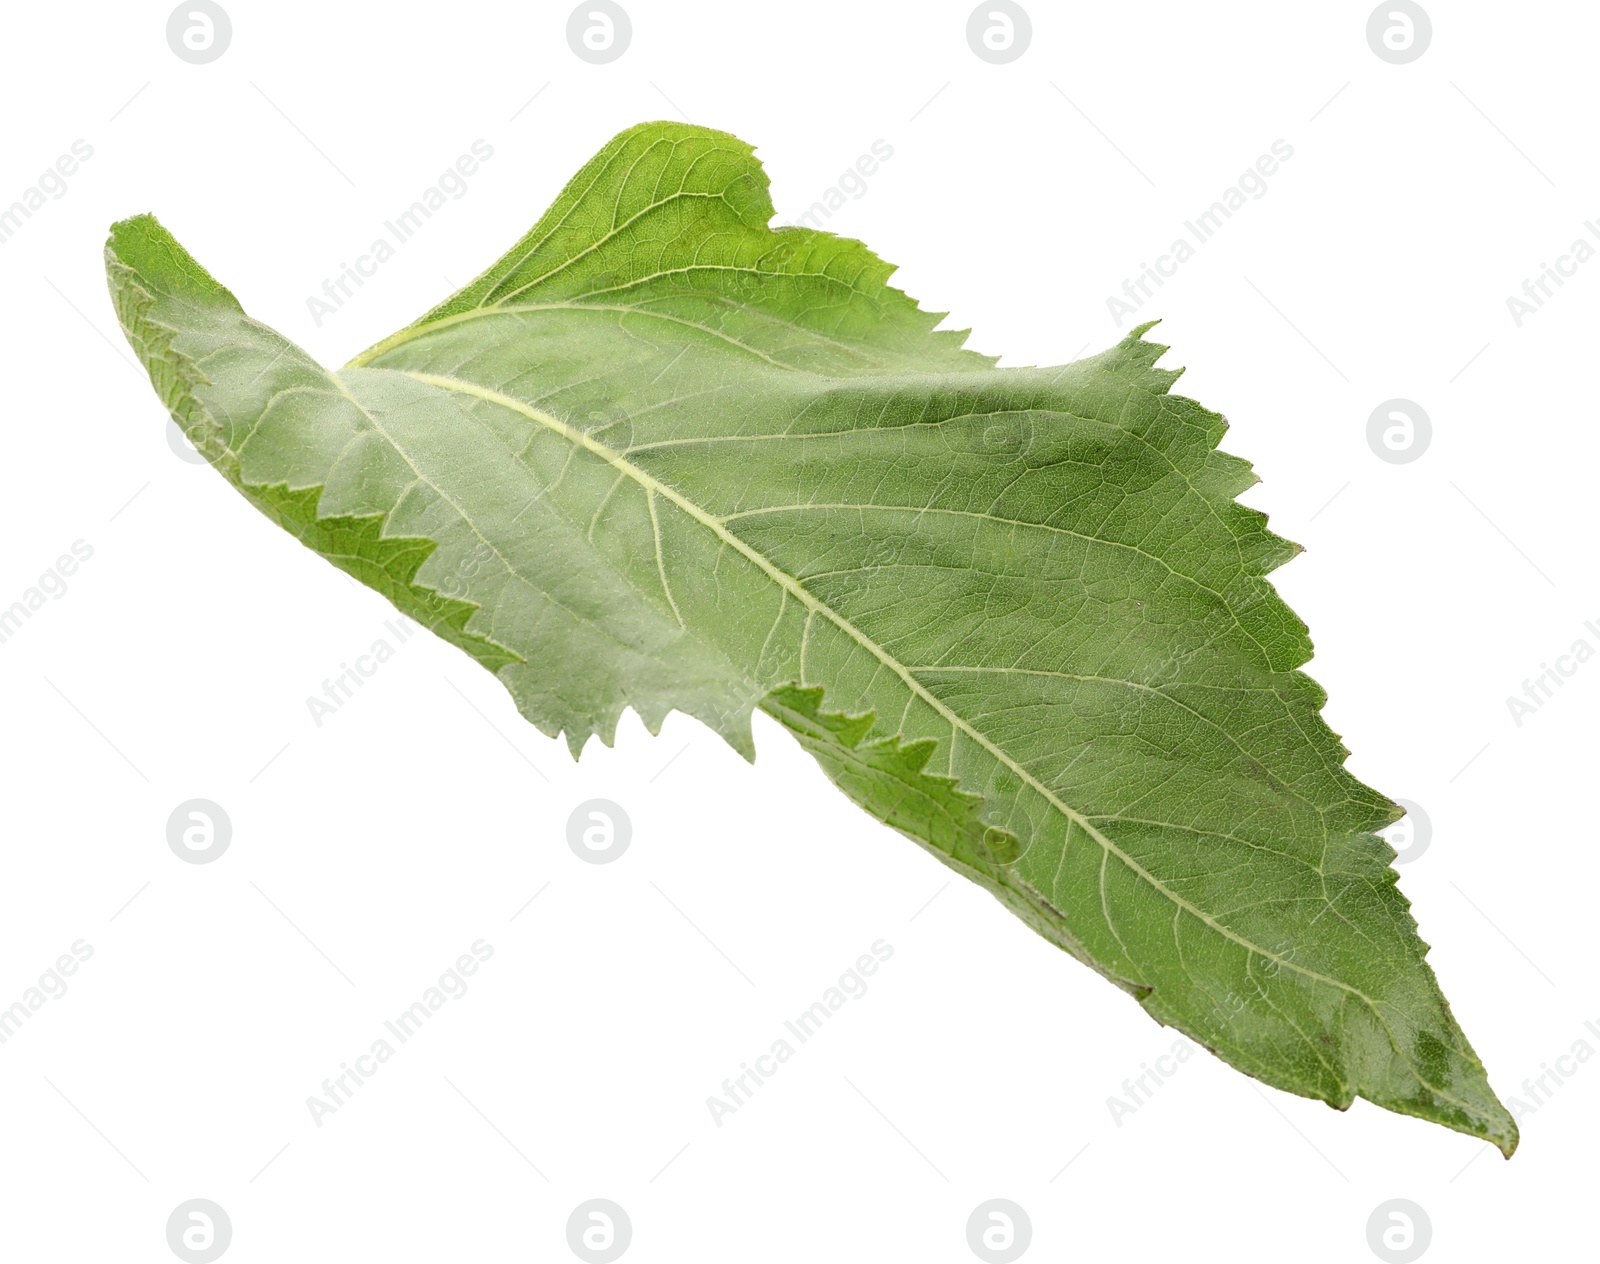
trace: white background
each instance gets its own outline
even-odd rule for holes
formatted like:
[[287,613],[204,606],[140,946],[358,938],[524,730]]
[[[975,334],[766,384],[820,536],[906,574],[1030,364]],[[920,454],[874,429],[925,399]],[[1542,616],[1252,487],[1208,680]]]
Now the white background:
[[[782,220],[794,220],[879,138],[894,155],[828,225],[903,265],[897,282],[1006,364],[1057,363],[1120,337],[1105,302],[1280,137],[1294,157],[1150,303],[1184,390],[1231,418],[1225,445],[1265,478],[1246,498],[1308,551],[1274,579],[1312,631],[1330,720],[1363,780],[1427,808],[1434,840],[1401,874],[1444,989],[1504,1099],[1598,1025],[1593,802],[1598,661],[1518,728],[1504,701],[1600,618],[1593,571],[1597,261],[1517,328],[1504,302],[1600,216],[1594,149],[1596,11],[1580,5],[1431,4],[1433,45],[1412,65],[1387,65],[1367,47],[1367,4],[1032,4],[1033,44],[1014,64],[986,65],[966,45],[967,4],[629,2],[634,41],[613,65],[586,65],[565,43],[566,4],[348,5],[228,0],[233,44],[213,65],[186,65],[166,45],[167,4],[17,5],[5,15],[0,204],[8,204],[79,137],[94,155],[0,251],[0,342],[7,354],[0,605],[10,605],[78,538],[94,555],[0,651],[5,781],[0,1006],[14,1001],[78,938],[94,956],[0,1051],[0,1238],[17,1261],[170,1261],[165,1219],[186,1198],[214,1199],[233,1219],[229,1260],[567,1260],[566,1216],[591,1196],[619,1202],[635,1227],[628,1260],[971,1260],[964,1223],[979,1201],[1004,1196],[1032,1217],[1031,1259],[1369,1260],[1368,1213],[1391,1197],[1425,1208],[1438,1261],[1590,1256],[1598,1058],[1522,1119],[1522,1149],[1509,1164],[1472,1139],[1359,1102],[1346,1114],[1274,1091],[1200,1053],[1119,1127],[1106,1102],[1176,1037],[925,854],[855,810],[783,734],[759,716],[754,768],[679,715],[653,740],[628,716],[613,751],[592,743],[580,764],[520,720],[498,683],[445,643],[419,633],[320,729],[305,698],[385,632],[392,611],[253,512],[214,472],[174,455],[161,408],[115,327],[99,253],[111,220],[152,209],[254,314],[336,366],[490,264],[612,133],[647,118],[686,117],[756,143]],[[704,1102],[880,937],[895,949],[872,983],[719,1129]],[[357,296],[317,328],[305,302],[479,137],[495,156]],[[456,999],[319,1128],[305,1102],[480,937],[495,953]],[[621,861],[588,866],[566,846],[568,813],[594,796],[622,804],[635,831]],[[192,796],[225,806],[234,840],[219,862],[189,866],[166,846],[167,816]],[[1434,442],[1414,464],[1382,463],[1364,438],[1371,409],[1397,395],[1428,410]]]

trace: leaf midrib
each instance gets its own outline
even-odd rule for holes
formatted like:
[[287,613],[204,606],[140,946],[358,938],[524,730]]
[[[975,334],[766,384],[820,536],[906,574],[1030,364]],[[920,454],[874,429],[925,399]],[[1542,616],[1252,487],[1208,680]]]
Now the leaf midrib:
[[[707,325],[635,304],[616,303],[606,304],[585,302],[580,300],[477,307],[438,318],[424,325],[403,329],[357,355],[343,367],[350,368],[372,367],[373,360],[417,339],[451,326],[474,320],[532,312],[567,311],[622,314],[658,319],[698,331],[754,356],[785,372],[803,371],[774,358],[761,350]],[[717,296],[719,302],[758,315],[769,322],[859,358],[868,365],[881,365],[859,346],[843,343],[814,331],[776,317],[764,309]],[[751,275],[761,276],[786,274],[766,274],[751,270]]]

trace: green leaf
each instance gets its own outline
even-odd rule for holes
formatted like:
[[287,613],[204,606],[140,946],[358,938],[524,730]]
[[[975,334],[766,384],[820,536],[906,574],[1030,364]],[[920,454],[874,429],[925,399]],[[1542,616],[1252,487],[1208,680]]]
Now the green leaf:
[[1142,329],[1104,353],[1065,367],[997,369],[886,281],[893,270],[859,243],[804,229],[771,230],[766,178],[748,146],[725,133],[656,122],[620,134],[581,170],[538,224],[479,279],[336,373],[255,320],[148,215],[114,225],[106,260],[118,317],[168,409],[201,453],[265,514],[495,672],[530,722],[578,750],[632,706],[653,733],[673,708],[695,716],[752,758],[751,713],[758,705],[788,728],[858,804],[991,891],[1037,931],[1135,996],[1146,1010],[1264,1082],[1344,1108],[1357,1096],[1513,1148],[1518,1134],[1439,990],[1378,831],[1400,811],[1343,769],[1345,750],[1320,717],[1324,692],[1298,669],[1312,654],[1306,630],[1263,577],[1297,551],[1233,498],[1256,481],[1246,463],[1217,451],[1224,419],[1178,395]]

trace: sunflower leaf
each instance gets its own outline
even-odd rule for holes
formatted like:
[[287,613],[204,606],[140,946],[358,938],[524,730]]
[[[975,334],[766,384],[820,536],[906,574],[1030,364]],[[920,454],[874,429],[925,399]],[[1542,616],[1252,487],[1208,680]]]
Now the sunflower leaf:
[[1319,716],[1325,694],[1300,668],[1312,654],[1306,630],[1264,578],[1298,551],[1234,498],[1255,481],[1246,463],[1217,451],[1224,419],[1177,394],[1142,328],[1106,352],[1061,368],[997,368],[887,282],[892,269],[859,243],[804,229],[772,229],[766,179],[749,146],[724,133],[656,122],[619,134],[582,170],[530,233],[462,291],[335,373],[257,321],[149,215],[114,225],[106,259],[116,313],[167,409],[206,458],[266,515],[495,672],[529,721],[579,751],[631,706],[653,732],[674,708],[696,717],[752,758],[751,713],[759,706],[789,729],[850,798],[995,894],[1034,929],[1135,996],[1145,1010],[1264,1082],[1344,1108],[1357,1096],[1513,1148],[1517,1132],[1439,990],[1378,830],[1397,819],[1397,807],[1344,770],[1345,749]]

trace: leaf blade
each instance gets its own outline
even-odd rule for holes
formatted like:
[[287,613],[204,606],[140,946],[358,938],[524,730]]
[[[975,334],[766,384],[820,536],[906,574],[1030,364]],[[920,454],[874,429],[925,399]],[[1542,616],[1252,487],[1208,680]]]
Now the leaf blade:
[[[1377,830],[1397,809],[1343,769],[1344,749],[1320,718],[1323,691],[1301,672],[1311,641],[1264,577],[1297,551],[1234,498],[1254,480],[1246,463],[1217,452],[1223,418],[1178,395],[1142,329],[1089,361],[1047,369],[996,369],[885,282],[890,269],[859,244],[803,230],[770,231],[765,178],[747,145],[706,129],[650,123],[614,139],[523,240],[471,285],[334,376],[246,322],[231,296],[148,226],[108,256],[119,310],[167,403],[202,437],[227,436],[206,453],[259,506],[270,488],[317,490],[316,521],[378,523],[374,540],[421,559],[395,588],[403,600],[450,599],[455,639],[500,676],[529,720],[579,748],[633,705],[653,731],[671,708],[694,714],[751,757],[749,716],[757,704],[785,724],[854,800],[992,892],[1042,934],[1140,998],[1144,1008],[1262,1080],[1343,1108],[1358,1096],[1514,1147],[1515,1129],[1438,989]],[[171,319],[218,377],[192,380],[146,329]]]

